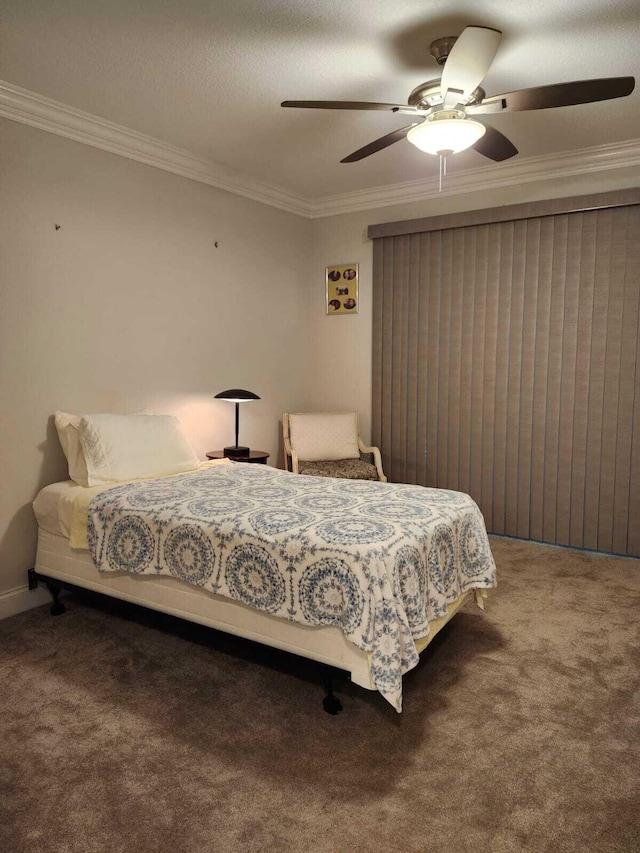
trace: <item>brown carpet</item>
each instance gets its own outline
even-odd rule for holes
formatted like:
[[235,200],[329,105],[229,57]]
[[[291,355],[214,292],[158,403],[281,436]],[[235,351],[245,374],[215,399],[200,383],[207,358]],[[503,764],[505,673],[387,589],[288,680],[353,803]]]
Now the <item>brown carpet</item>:
[[216,851],[332,852],[404,851],[408,853],[486,851],[623,853],[640,850],[637,632],[640,579],[640,561],[596,555],[493,537],[500,587],[490,597],[485,615],[469,604],[428,648],[418,668],[405,677],[404,713],[398,716],[379,696],[338,680],[345,712],[335,718],[324,713],[314,665],[196,628],[173,634],[153,616],[133,618],[130,610],[67,597],[67,614],[53,618],[44,607],[0,622],[1,713],[0,718],[0,849],[9,853],[190,853]]

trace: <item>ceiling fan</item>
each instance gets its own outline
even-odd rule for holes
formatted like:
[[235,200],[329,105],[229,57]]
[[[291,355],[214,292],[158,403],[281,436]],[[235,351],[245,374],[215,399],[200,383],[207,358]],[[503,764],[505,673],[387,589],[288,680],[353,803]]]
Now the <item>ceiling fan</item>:
[[372,142],[342,159],[342,163],[359,161],[405,138],[423,151],[443,156],[472,148],[494,161],[503,161],[517,154],[518,150],[501,132],[477,117],[504,112],[543,109],[601,101],[630,95],[636,82],[632,76],[584,80],[536,87],[487,97],[480,85],[496,55],[502,33],[498,29],[468,25],[459,37],[444,37],[431,42],[430,53],[443,68],[442,79],[431,80],[416,87],[409,96],[407,105],[341,101],[283,101],[281,107],[353,110],[385,110],[414,116],[415,121]]

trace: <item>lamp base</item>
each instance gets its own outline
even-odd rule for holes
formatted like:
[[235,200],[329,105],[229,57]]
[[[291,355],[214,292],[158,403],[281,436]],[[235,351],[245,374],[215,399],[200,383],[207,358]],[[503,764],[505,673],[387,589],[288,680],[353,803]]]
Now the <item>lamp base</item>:
[[245,446],[232,446],[228,447],[225,447],[223,451],[225,457],[248,457],[250,454],[250,448]]

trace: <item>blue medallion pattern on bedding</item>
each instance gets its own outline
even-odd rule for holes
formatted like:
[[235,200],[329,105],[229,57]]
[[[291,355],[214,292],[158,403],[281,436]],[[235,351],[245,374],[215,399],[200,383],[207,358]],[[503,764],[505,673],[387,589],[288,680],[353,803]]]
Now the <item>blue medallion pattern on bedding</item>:
[[482,516],[472,498],[462,493],[409,485],[294,475],[271,467],[237,463],[179,475],[113,487],[94,497],[89,509],[88,539],[91,555],[99,570],[173,576],[279,617],[309,625],[338,627],[355,646],[371,654],[371,676],[378,690],[400,712],[402,675],[419,662],[414,640],[428,634],[430,620],[446,615],[447,606],[469,589],[495,587],[495,569]]

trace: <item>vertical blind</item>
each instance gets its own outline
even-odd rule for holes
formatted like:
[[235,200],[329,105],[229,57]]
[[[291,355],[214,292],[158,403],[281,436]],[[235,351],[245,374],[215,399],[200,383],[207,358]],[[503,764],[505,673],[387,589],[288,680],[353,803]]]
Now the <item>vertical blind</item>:
[[374,240],[373,437],[381,449],[389,479],[469,492],[482,509],[489,531],[530,539],[622,554],[640,555],[640,205],[630,205],[382,237]]

